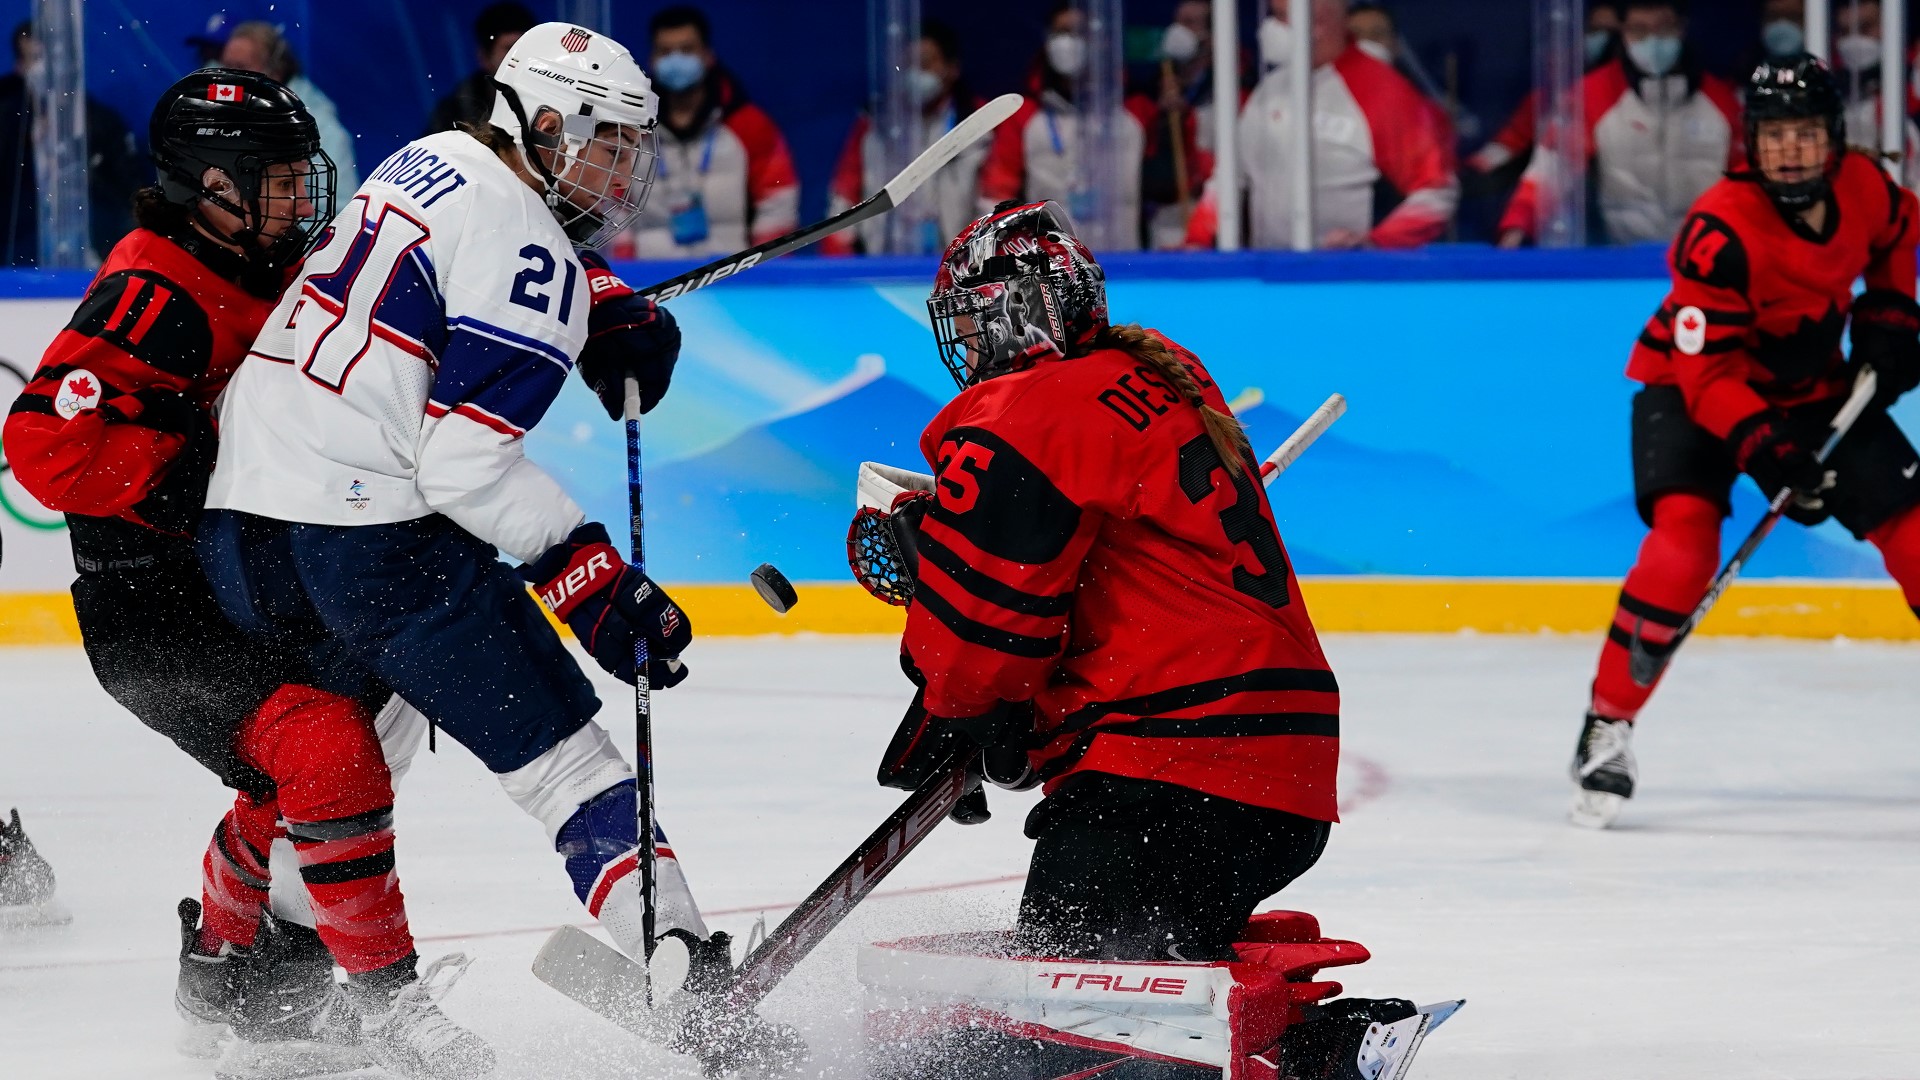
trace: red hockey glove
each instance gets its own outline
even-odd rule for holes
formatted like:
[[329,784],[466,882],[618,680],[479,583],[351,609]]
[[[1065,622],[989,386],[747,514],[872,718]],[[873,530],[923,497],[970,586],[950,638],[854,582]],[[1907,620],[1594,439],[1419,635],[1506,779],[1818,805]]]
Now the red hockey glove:
[[686,678],[686,667],[676,659],[692,641],[691,622],[659,585],[624,561],[611,545],[604,525],[588,522],[521,571],[556,617],[565,623],[601,667],[627,683],[636,682],[634,643],[643,632],[650,648],[649,676],[655,688],[669,688]]
[[577,253],[586,271],[591,301],[587,338],[576,364],[582,378],[600,399],[610,418],[621,419],[624,413],[626,380],[631,377],[639,383],[642,413],[650,411],[667,393],[681,346],[681,334],[672,313],[634,292],[595,251],[584,250]]
[[1856,373],[1864,366],[1871,366],[1878,378],[1874,406],[1888,408],[1905,393],[1920,385],[1920,307],[1913,299],[1893,290],[1869,289],[1854,301],[1850,329],[1851,351],[1850,370]]
[[1836,478],[1816,460],[1813,451],[1799,439],[1785,414],[1777,410],[1766,410],[1755,414],[1735,425],[1727,440],[1737,468],[1754,478],[1763,495],[1770,500],[1783,489],[1793,489],[1794,497],[1786,509],[1789,517],[1804,524],[1816,524],[1829,514],[1820,493],[1833,486]]

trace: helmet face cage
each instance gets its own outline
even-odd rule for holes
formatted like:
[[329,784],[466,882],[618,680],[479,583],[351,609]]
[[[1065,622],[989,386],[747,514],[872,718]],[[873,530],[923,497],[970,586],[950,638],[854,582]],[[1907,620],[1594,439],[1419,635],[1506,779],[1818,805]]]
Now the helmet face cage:
[[958,385],[963,388],[1019,368],[1047,356],[1070,357],[1107,323],[1103,272],[1074,233],[1069,216],[1056,204],[1049,202],[999,210],[968,225],[944,255],[928,305],[939,355]]
[[652,127],[597,123],[588,115],[566,117],[561,134],[546,147],[552,152],[548,204],[571,240],[586,247],[600,247],[629,226],[642,213],[653,182],[658,162],[657,139]]
[[[246,211],[237,213],[250,231],[260,236],[270,220],[292,218],[292,224],[274,238],[265,249],[267,261],[277,269],[292,266],[308,254],[336,215],[338,170],[326,152],[317,150],[308,157],[241,167],[248,179],[235,178],[238,188],[247,199]],[[292,197],[270,195],[272,183],[283,174],[276,166],[289,166],[297,181]],[[311,213],[297,218],[292,216],[302,198],[314,207]]]
[[[1844,102],[1830,70],[1819,59],[1803,54],[1777,62],[1764,62],[1756,68],[1749,82],[1749,98],[1745,113],[1745,131],[1752,178],[1756,179],[1776,204],[1788,210],[1802,210],[1825,197],[1846,145]],[[1759,128],[1764,121],[1785,119],[1815,119],[1821,121],[1828,135],[1828,157],[1820,176],[1791,182],[1768,179],[1758,161]]]

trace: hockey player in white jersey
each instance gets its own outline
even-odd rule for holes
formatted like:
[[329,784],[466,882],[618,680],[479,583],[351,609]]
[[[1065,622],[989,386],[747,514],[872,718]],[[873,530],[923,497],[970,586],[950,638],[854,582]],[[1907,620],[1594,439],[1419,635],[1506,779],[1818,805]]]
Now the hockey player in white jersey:
[[[639,380],[645,409],[665,394],[680,344],[671,316],[626,288],[589,252],[638,216],[652,178],[656,98],[643,71],[617,42],[566,23],[546,23],[524,34],[500,66],[491,123],[414,141],[374,170],[289,287],[219,405],[222,445],[199,542],[210,579],[235,621],[264,632],[318,621],[348,661],[370,670],[488,765],[513,800],[546,827],[582,901],[629,956],[645,955],[637,887],[636,776],[593,719],[601,703],[525,588],[528,581],[603,667],[632,682],[635,637],[648,638],[655,687],[678,683],[692,627],[664,590],[627,564],[558,484],[524,456],[523,437],[549,407],[574,364],[610,405],[627,377]],[[724,937],[709,937],[671,850],[659,836],[659,926],[688,944],[698,965],[728,962]],[[523,564],[517,574],[497,559],[499,551]]]

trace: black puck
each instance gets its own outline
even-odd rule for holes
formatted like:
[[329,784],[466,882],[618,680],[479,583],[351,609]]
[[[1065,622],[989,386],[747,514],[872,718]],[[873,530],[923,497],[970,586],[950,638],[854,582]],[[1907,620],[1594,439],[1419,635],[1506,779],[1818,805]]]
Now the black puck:
[[798,594],[786,577],[770,563],[763,563],[750,574],[752,584],[763,600],[777,613],[785,614],[798,602]]

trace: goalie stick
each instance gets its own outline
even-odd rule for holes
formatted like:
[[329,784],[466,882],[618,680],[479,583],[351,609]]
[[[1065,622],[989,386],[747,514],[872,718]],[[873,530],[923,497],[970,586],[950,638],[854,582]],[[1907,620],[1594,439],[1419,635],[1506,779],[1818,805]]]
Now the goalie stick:
[[[642,295],[657,303],[679,297],[883,214],[902,203],[938,171],[1020,108],[1022,97],[1007,93],[983,105],[938,139],[876,193],[836,216],[707,264],[642,290]],[[652,773],[651,702],[647,642],[640,636],[635,643],[636,674],[635,693],[638,851],[637,855],[638,885],[642,895],[642,940],[649,960],[656,943],[656,819]],[[638,382],[630,378],[626,382],[625,411],[630,528],[630,555],[633,566],[644,574],[643,495],[641,464],[641,420]],[[651,1005],[652,995],[646,967],[641,966],[639,986],[642,999]]]
[[1018,111],[1023,99],[1017,94],[1004,94],[981,106],[933,143],[877,192],[855,206],[822,221],[711,262],[642,290],[644,296],[657,302],[669,301],[750,269],[754,266],[868,221],[902,204],[911,194],[968,147]]
[[[1766,513],[1711,583],[1704,597],[1663,647],[1650,644],[1640,635],[1644,619],[1636,618],[1629,642],[1629,675],[1639,687],[1654,687],[1671,662],[1673,655],[1704,619],[1742,570],[1747,562],[1779,522],[1795,493],[1790,487],[1775,494]],[[1877,390],[1878,378],[1872,368],[1866,368],[1857,376],[1851,393],[1832,422],[1830,434],[1815,455],[1815,461],[1823,466],[1837,446],[1872,402]]]
[[[752,1030],[739,1021],[788,974],[941,822],[975,782],[970,775],[974,753],[961,753],[924,782],[744,959],[727,989],[695,1002],[692,994],[680,994],[658,1010],[645,1009],[647,975],[641,966],[580,928],[569,926],[552,933],[532,968],[538,979],[633,1033],[662,1041],[700,1058],[710,1074],[728,1071],[753,1059],[753,1049],[736,1038],[701,1039],[707,1033],[730,1035]],[[1262,465],[1262,483],[1270,485],[1345,412],[1345,398],[1335,393],[1305,421]]]

